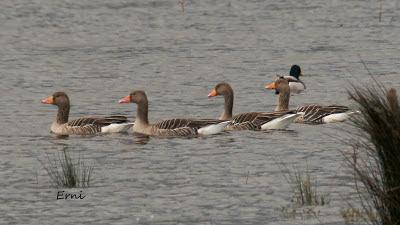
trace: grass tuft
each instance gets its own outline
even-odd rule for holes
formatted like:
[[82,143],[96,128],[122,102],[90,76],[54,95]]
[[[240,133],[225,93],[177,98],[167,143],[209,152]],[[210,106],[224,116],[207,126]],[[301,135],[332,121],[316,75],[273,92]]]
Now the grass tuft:
[[361,222],[363,221],[369,221],[376,220],[376,215],[374,212],[370,211],[369,210],[368,215],[364,209],[349,207],[351,208],[342,209],[340,212],[341,215],[346,225],[364,224],[366,224]]
[[301,172],[298,170],[293,173],[289,171],[289,180],[292,187],[293,195],[293,202],[298,206],[321,206],[326,204],[326,199],[324,195],[320,195],[317,190],[317,182],[316,178],[312,176],[308,168],[305,173]]
[[93,165],[86,165],[83,161],[82,162],[80,156],[75,163],[66,149],[62,149],[62,153],[59,153],[57,158],[51,159],[47,155],[48,164],[41,162],[43,166],[50,178],[52,186],[59,188],[63,187],[70,188],[85,188],[89,187],[94,168]]
[[295,172],[294,177],[295,178],[292,178],[294,185],[293,192],[294,190],[294,200],[297,205],[302,206],[314,206],[325,205],[325,199],[324,195],[319,195],[317,191],[317,182],[315,178],[312,178],[310,172],[307,170],[305,174],[302,173],[298,171]]
[[311,173],[308,168],[305,172],[301,172],[297,169],[290,170],[284,163],[281,163],[284,169],[285,173],[285,177],[287,181],[291,187],[292,191],[292,197],[290,205],[282,206],[280,209],[284,216],[290,218],[295,218],[297,217],[306,218],[311,216],[319,220],[318,216],[320,212],[319,210],[320,206],[328,204],[326,196],[319,193],[317,188],[318,184],[316,179]]
[[[372,224],[395,225],[400,225],[400,108],[397,95],[395,89],[386,90],[383,86],[378,84],[378,88],[369,88],[353,87],[353,91],[349,92],[350,98],[356,102],[361,112],[362,116],[352,118],[353,125],[357,130],[354,137],[351,142],[354,151],[346,158],[350,165],[354,170],[356,177],[356,188],[361,198],[364,210],[367,215],[376,215],[370,210],[375,210],[377,216],[368,218]],[[357,185],[360,181],[362,186]]]

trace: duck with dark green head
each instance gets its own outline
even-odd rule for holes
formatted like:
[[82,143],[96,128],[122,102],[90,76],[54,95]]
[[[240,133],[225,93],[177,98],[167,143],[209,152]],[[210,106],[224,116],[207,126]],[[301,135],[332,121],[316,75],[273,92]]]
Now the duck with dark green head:
[[296,93],[296,94],[300,93],[306,89],[306,87],[303,81],[301,79],[300,81],[300,76],[303,76],[300,66],[295,64],[296,65],[292,65],[289,75],[283,77],[289,81],[290,92],[292,93]]

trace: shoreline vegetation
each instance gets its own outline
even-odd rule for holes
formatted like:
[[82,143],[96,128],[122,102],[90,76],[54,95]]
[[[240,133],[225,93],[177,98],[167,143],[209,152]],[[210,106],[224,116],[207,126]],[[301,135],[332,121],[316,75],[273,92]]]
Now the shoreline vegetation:
[[353,148],[351,154],[344,154],[347,162],[354,172],[356,189],[361,201],[363,213],[357,211],[356,214],[371,224],[382,225],[396,225],[400,224],[400,107],[396,90],[392,88],[388,90],[381,85],[377,83],[377,87],[357,87],[353,86],[353,90],[349,92],[350,98],[355,101],[358,106],[362,116],[352,118],[351,121],[357,132],[353,134],[351,139],[348,144]]

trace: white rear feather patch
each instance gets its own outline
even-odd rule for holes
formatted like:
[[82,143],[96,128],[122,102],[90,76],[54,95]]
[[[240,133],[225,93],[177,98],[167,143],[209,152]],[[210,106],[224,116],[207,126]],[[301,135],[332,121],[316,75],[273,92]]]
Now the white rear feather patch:
[[223,129],[232,121],[226,121],[216,124],[214,124],[203,127],[199,129],[198,130],[198,134],[205,135],[211,135],[219,133],[225,130]]
[[348,119],[348,118],[354,114],[360,114],[360,111],[350,111],[352,112],[337,113],[326,116],[322,118],[322,122],[324,123],[328,123],[343,122]]
[[131,128],[133,127],[134,123],[114,123],[107,126],[101,127],[101,133],[121,133],[126,132]]
[[304,115],[306,113],[302,112],[299,112],[295,114],[287,114],[278,118],[272,120],[266,123],[261,126],[261,130],[266,130],[281,129],[285,129],[297,118]]

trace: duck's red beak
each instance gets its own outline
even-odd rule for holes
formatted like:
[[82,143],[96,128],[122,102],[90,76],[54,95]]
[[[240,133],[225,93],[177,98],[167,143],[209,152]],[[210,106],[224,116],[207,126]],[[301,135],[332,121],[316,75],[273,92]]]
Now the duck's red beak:
[[131,101],[131,96],[129,95],[127,96],[126,96],[123,98],[119,100],[119,104],[126,103],[130,103]]
[[217,96],[217,93],[215,89],[213,89],[208,95],[208,97],[213,97]]
[[266,85],[265,88],[268,89],[276,89],[276,87],[275,82],[273,82],[271,83]]
[[41,99],[41,103],[46,104],[54,104],[54,100],[53,96],[50,96],[46,98],[42,100]]

